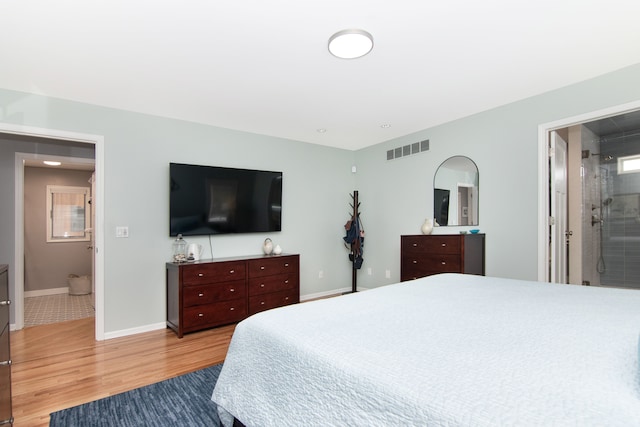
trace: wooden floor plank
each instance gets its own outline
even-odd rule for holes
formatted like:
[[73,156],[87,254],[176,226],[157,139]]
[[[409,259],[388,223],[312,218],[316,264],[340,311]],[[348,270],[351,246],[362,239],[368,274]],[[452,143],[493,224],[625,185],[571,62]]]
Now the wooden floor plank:
[[11,333],[13,411],[16,427],[33,427],[48,426],[50,413],[170,378],[223,362],[235,325],[231,325],[186,335],[181,340],[170,330],[166,329],[98,342],[94,338],[94,318],[86,318],[78,320],[26,328]]

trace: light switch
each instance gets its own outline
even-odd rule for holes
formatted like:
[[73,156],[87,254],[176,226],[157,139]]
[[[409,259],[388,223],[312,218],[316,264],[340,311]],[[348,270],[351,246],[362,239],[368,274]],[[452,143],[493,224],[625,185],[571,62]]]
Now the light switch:
[[129,233],[128,226],[117,226],[116,229],[116,237],[119,238],[127,238],[129,237]]

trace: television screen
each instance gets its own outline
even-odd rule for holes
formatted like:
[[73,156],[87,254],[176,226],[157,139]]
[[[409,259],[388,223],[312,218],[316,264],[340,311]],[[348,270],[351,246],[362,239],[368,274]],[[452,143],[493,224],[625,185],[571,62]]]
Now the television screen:
[[282,189],[282,172],[267,171],[170,163],[170,237],[180,234],[184,236],[238,233],[249,233],[281,231]]

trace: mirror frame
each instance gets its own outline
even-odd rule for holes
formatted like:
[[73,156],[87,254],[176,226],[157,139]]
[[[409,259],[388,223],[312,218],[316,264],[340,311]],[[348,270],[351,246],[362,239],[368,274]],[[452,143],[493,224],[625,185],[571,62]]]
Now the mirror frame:
[[[479,170],[476,163],[469,157],[461,155],[457,155],[448,158],[441,163],[434,174],[433,183],[433,217],[436,222],[441,216],[437,214],[436,210],[438,205],[437,200],[446,196],[446,202],[448,214],[447,217],[447,224],[442,224],[438,223],[439,226],[479,226]],[[452,222],[449,218],[451,217],[450,206],[451,199],[449,195],[452,190],[461,188],[462,187],[476,188],[474,193],[473,189],[469,195],[472,199],[475,193],[475,199],[472,203],[470,213],[467,205],[467,212],[461,212],[459,206],[457,210],[459,217],[467,216],[468,218],[471,215],[475,221],[471,221],[467,224],[458,224],[458,217]],[[466,183],[461,181],[450,183],[443,189],[441,185],[437,186],[436,182],[438,178],[438,174],[443,169],[449,169],[454,171],[458,171],[462,173],[468,172],[473,173],[471,167],[475,168],[476,179],[475,182]],[[446,166],[447,162],[453,161],[452,159],[469,161],[468,170],[452,168]],[[442,190],[447,191],[447,195],[442,195]],[[454,205],[458,206],[457,197]],[[460,186],[460,184],[470,184]],[[475,206],[475,212],[472,210]]]

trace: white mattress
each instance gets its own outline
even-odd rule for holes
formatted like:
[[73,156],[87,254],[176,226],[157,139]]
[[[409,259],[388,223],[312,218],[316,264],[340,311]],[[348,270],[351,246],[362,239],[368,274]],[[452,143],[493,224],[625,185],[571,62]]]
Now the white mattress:
[[444,274],[334,298],[284,307],[255,315],[238,324],[211,400],[217,402],[224,425],[231,426],[232,414],[247,426],[582,426],[640,426],[640,381],[638,357],[640,325],[640,291],[549,284],[465,275]]

